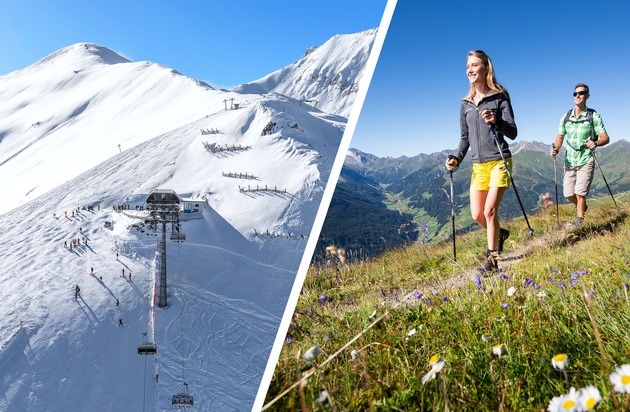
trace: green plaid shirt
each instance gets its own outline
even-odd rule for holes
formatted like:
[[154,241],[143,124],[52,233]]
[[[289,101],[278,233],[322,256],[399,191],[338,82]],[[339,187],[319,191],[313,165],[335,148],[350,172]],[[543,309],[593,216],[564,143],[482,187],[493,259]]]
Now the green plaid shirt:
[[576,119],[575,113],[575,109],[572,109],[568,122],[564,122],[566,113],[561,117],[558,134],[564,136],[567,146],[565,164],[570,167],[578,167],[587,163],[591,156],[591,150],[586,148],[585,143],[593,137],[593,128],[595,129],[595,138],[601,134],[606,132],[601,116],[595,111],[593,114],[593,126],[588,121],[588,117],[587,110],[583,111]]

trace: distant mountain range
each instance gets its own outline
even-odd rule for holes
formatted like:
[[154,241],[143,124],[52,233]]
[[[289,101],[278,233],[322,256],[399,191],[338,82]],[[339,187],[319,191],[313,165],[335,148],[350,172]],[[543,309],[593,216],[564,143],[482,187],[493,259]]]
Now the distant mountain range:
[[[420,154],[413,157],[383,158],[354,149],[349,149],[320,237],[318,246],[319,256],[328,244],[346,247],[351,253],[361,256],[373,256],[387,249],[415,241],[428,242],[448,239],[451,233],[451,212],[449,175],[444,166],[445,159],[453,151],[446,151],[430,154]],[[542,207],[541,197],[548,192],[555,198],[554,163],[549,154],[549,144],[523,141],[510,146],[514,160],[513,176],[522,202],[529,216]],[[626,164],[630,149],[630,142],[619,140],[597,150],[597,157],[613,194],[628,191],[630,187],[630,173]],[[477,226],[470,216],[468,194],[471,171],[471,163],[469,155],[454,174],[454,190],[456,198],[456,231],[465,232]],[[500,219],[509,219],[523,216],[513,189],[508,189],[501,205]],[[597,168],[589,197],[610,196],[600,172]],[[565,152],[563,148],[557,159],[558,193],[560,203],[567,203],[562,194],[562,177]]]

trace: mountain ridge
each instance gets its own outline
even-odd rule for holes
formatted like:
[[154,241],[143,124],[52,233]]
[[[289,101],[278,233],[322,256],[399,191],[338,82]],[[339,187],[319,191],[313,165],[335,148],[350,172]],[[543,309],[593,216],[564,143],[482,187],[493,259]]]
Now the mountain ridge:
[[[386,249],[420,239],[422,242],[447,240],[451,235],[451,217],[450,184],[448,174],[443,165],[446,157],[454,152],[449,150],[416,156],[380,157],[352,148],[347,155],[338,185],[319,239],[318,250],[322,250],[331,242],[351,248],[354,241],[348,242],[343,239],[360,238],[362,244],[382,245],[372,249],[370,256],[377,255]],[[514,160],[513,175],[519,195],[528,214],[535,213],[543,207],[542,196],[555,191],[553,161],[549,154],[549,145],[538,142],[519,141],[510,146]],[[599,149],[597,157],[613,193],[630,190],[630,175],[626,172],[624,156],[629,155],[630,143],[621,139]],[[453,174],[457,232],[465,232],[477,226],[469,214],[468,191],[471,166],[469,155]],[[501,220],[523,215],[513,190],[509,189],[506,193],[499,211]],[[415,226],[414,230],[419,231],[417,239],[408,236],[403,240],[400,235],[400,222],[385,224],[389,220],[382,217],[391,213],[411,216],[406,223]],[[360,176],[377,183],[382,203],[372,203],[372,209],[365,209],[362,191],[375,189],[372,182],[367,188],[363,181],[352,176]],[[600,172],[596,170],[589,198],[609,196],[608,190]],[[362,224],[373,226],[373,233],[365,233],[351,225],[344,226],[342,216],[352,216],[356,214],[361,216]],[[562,148],[556,166],[560,203],[568,202],[563,198],[561,179],[565,149]],[[371,194],[369,198],[374,199],[377,194]],[[387,242],[377,241],[385,238]],[[343,199],[342,205],[337,201]]]

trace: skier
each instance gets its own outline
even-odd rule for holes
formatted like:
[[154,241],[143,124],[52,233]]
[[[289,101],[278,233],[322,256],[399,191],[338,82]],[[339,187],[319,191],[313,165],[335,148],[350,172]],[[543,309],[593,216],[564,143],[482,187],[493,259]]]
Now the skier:
[[116,306],[119,307],[120,306],[119,299],[116,299]]
[[122,318],[119,318],[118,326],[120,327],[124,327],[123,320]]
[[116,253],[116,259],[118,260],[119,259],[119,255],[117,251]]
[[133,280],[132,279],[132,275],[130,271],[129,273],[129,281]]
[[80,297],[80,289],[78,285],[76,285],[75,290],[75,302],[78,298],[79,295]]
[[90,269],[90,275],[94,275],[94,270],[92,266]]
[[122,277],[125,277],[125,271],[123,267],[122,270]]

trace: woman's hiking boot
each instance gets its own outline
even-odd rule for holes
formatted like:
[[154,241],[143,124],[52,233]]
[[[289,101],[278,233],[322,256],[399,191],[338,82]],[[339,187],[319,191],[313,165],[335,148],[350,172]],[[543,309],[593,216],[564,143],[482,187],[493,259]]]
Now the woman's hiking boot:
[[486,254],[488,255],[484,259],[481,265],[477,268],[476,273],[479,277],[480,276],[488,277],[497,272],[498,268],[498,251],[492,251]]

